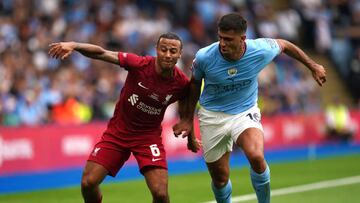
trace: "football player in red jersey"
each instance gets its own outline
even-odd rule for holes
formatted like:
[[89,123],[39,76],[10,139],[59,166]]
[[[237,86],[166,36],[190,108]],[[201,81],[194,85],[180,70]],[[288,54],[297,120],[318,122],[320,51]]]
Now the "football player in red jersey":
[[[153,198],[153,202],[169,202],[168,187],[168,177],[166,157],[161,136],[162,129],[161,125],[167,105],[179,100],[179,111],[180,117],[187,108],[185,99],[189,86],[189,80],[176,64],[182,53],[182,41],[175,33],[166,33],[159,37],[156,47],[157,56],[139,56],[131,53],[108,51],[97,45],[73,42],[62,42],[50,44],[49,56],[57,58],[66,59],[74,50],[85,56],[119,65],[129,72],[124,86],[120,94],[120,98],[116,105],[114,114],[100,140],[90,154],[83,173],[81,184],[82,195],[86,203],[98,203],[102,201],[102,195],[99,186],[107,175],[115,176],[132,153],[136,159],[140,170],[144,177]],[[195,153],[200,149],[200,144],[192,134],[188,138],[188,148]]]

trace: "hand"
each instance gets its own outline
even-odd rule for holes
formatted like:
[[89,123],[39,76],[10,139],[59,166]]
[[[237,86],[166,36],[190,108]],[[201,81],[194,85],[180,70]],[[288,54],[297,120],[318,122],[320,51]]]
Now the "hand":
[[181,120],[181,121],[174,125],[173,128],[174,133],[175,137],[177,137],[181,134],[184,139],[186,137],[191,133],[193,126],[192,120]]
[[76,44],[73,42],[61,42],[57,43],[53,43],[49,45],[50,48],[48,54],[52,57],[56,58],[60,58],[63,60],[69,56],[73,51],[75,48]]
[[316,64],[311,68],[312,71],[312,75],[316,82],[321,86],[326,82],[326,71],[325,69],[322,65]]
[[188,139],[187,148],[191,151],[195,153],[197,153],[200,149],[202,146],[202,145],[201,141],[196,138],[195,136],[188,136]]

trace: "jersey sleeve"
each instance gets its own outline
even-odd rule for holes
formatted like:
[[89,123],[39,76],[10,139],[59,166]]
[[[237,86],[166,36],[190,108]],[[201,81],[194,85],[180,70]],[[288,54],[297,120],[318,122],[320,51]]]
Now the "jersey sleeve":
[[277,42],[275,39],[267,38],[260,38],[257,40],[258,46],[262,48],[265,60],[266,58],[268,63],[269,62],[271,61],[278,55],[282,52],[282,48]]
[[200,81],[204,78],[204,72],[202,58],[199,53],[197,53],[194,60],[193,61],[191,69],[192,69],[192,75],[195,80]]
[[118,56],[119,62],[121,67],[125,68],[126,70],[130,70],[142,67],[147,64],[149,60],[144,56],[139,56],[135,54],[131,53],[122,52],[118,52]]

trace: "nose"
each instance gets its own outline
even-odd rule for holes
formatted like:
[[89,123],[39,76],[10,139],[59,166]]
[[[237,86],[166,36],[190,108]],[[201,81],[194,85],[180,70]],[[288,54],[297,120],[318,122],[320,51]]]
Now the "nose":
[[170,51],[166,51],[165,53],[165,57],[168,58],[172,57],[171,56],[171,55]]
[[221,47],[225,47],[226,45],[225,41],[222,39],[221,40],[220,38],[219,43]]

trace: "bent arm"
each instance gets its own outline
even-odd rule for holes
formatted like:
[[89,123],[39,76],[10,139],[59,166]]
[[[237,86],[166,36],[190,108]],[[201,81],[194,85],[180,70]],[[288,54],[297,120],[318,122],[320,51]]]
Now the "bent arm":
[[173,126],[173,130],[176,137],[182,134],[183,134],[183,137],[188,136],[193,130],[193,121],[194,113],[196,106],[196,104],[199,98],[201,87],[201,83],[193,79],[195,78],[191,78],[188,97],[183,101],[179,103],[179,110],[180,118],[181,118],[180,122]]
[[325,69],[322,65],[318,64],[307,55],[304,51],[294,44],[286,40],[281,39],[277,39],[278,44],[280,45],[283,50],[284,53],[293,58],[299,61],[305,65],[312,73],[313,77],[317,83],[321,86],[322,86],[322,84],[326,82],[326,73]]
[[[187,146],[189,150],[195,153],[199,151],[201,147],[201,142],[196,138],[193,125],[193,115],[195,110],[196,104],[199,98],[200,90],[201,86],[201,82],[199,83],[192,79],[190,86],[189,96],[182,100],[179,100],[178,105],[179,103],[178,109],[180,117],[180,119],[184,121],[184,126],[181,125],[183,124],[178,124],[174,126],[174,134],[177,136],[183,132],[181,131],[185,131],[186,132],[182,135],[184,136],[182,137],[187,136],[187,140],[188,142]],[[198,87],[198,83],[200,84]]]
[[286,40],[281,39],[277,39],[278,44],[282,47],[284,53],[293,58],[294,58],[302,63],[311,70],[316,63],[302,50],[299,47],[292,43]]
[[119,64],[118,53],[116,52],[107,50],[99,46],[91,44],[86,43],[70,42],[61,42],[57,43],[54,43],[50,44],[50,46],[49,55],[53,57],[58,58],[64,59],[68,57],[74,50],[77,51],[83,55],[88,57],[90,58],[97,59],[116,64]]
[[184,114],[184,118],[182,119],[189,120],[193,120],[194,113],[195,111],[196,105],[199,99],[201,91],[201,81],[198,81],[193,78],[195,77],[192,77],[190,83],[189,97],[188,100],[187,110]]

